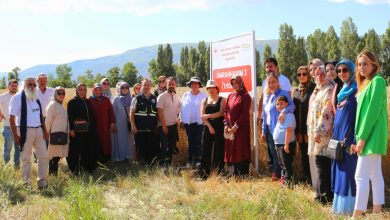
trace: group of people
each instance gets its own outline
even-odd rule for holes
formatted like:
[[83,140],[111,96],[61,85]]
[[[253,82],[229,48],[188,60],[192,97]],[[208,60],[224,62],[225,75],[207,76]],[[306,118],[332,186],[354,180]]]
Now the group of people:
[[[265,66],[267,77],[263,84],[263,95],[259,104],[258,121],[262,126],[262,138],[267,144],[267,154],[273,180],[279,180],[280,184],[292,187],[293,181],[293,158],[296,146],[300,147],[302,170],[302,181],[309,183],[316,189],[316,200],[322,204],[334,203],[332,209],[335,214],[352,215],[356,217],[361,216],[366,213],[371,181],[373,197],[373,213],[381,213],[384,202],[384,182],[381,167],[381,156],[387,154],[388,138],[388,120],[386,82],[380,74],[380,64],[373,53],[365,51],[358,55],[355,63],[349,60],[331,61],[324,62],[319,59],[312,59],[308,66],[302,66],[297,69],[297,76],[298,86],[292,92],[290,82],[283,74],[279,73],[276,59],[272,58],[266,59]],[[336,158],[327,153],[331,142],[341,151],[341,157]]]
[[[152,83],[148,78],[133,86],[135,94],[131,94],[129,83],[119,81],[116,86],[117,94],[112,96],[109,79],[105,78],[93,85],[91,97],[87,98],[87,87],[82,82],[76,86],[76,95],[64,106],[65,89],[61,87],[47,88],[47,75],[39,74],[37,78],[25,78],[22,92],[17,93],[18,82],[12,79],[8,83],[8,92],[0,95],[0,117],[3,121],[4,151],[4,162],[9,163],[11,149],[14,142],[14,165],[19,166],[21,159],[23,180],[31,185],[31,158],[34,151],[38,168],[38,188],[47,188],[47,174],[57,175],[60,158],[66,158],[70,172],[77,174],[81,171],[92,172],[97,168],[97,164],[112,161],[136,161],[145,165],[160,165],[166,168],[171,165],[173,155],[178,153],[178,127],[183,126],[186,130],[188,145],[188,167],[197,167],[199,176],[205,180],[213,171],[241,177],[248,177],[251,158],[250,133],[250,112],[252,100],[241,77],[237,74],[231,77],[230,82],[233,92],[226,98],[219,95],[219,88],[215,80],[208,80],[205,86],[207,94],[200,90],[203,86],[199,78],[194,75],[186,85],[191,89],[180,97],[176,92],[176,78],[159,76],[157,89],[152,93]],[[387,153],[388,128],[386,82],[380,75],[380,66],[376,57],[370,52],[361,52],[355,63],[349,60],[323,62],[318,59],[311,60],[308,66],[300,66],[297,71],[298,86],[293,91],[289,79],[279,72],[277,59],[268,57],[263,64],[268,77],[262,83],[262,95],[259,103],[258,122],[262,131],[261,139],[267,143],[267,155],[269,167],[272,172],[272,180],[279,181],[280,185],[292,188],[294,183],[293,164],[296,147],[300,148],[303,173],[302,181],[312,184],[317,193],[316,200],[323,204],[333,203],[333,213],[361,216],[367,209],[370,180],[372,185],[374,213],[380,213],[384,200],[384,186],[381,165],[381,156]],[[332,160],[323,154],[331,139],[342,142],[343,160]]]

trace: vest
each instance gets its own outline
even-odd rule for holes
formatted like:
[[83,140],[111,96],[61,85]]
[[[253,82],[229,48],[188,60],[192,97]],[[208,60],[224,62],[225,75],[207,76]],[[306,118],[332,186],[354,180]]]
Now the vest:
[[157,102],[157,98],[152,93],[148,100],[144,94],[140,94],[136,96],[137,102],[135,113],[135,123],[137,128],[140,132],[145,131],[156,131],[157,125],[157,108],[156,106]]

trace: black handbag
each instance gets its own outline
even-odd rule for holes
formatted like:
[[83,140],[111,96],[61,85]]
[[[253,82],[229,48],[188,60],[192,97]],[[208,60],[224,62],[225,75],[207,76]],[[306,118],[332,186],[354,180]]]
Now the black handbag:
[[68,133],[64,132],[54,132],[50,134],[50,145],[64,145],[68,144]]
[[73,129],[73,131],[80,133],[88,132],[89,130],[89,113],[88,108],[85,102],[84,101],[84,105],[86,110],[87,120],[83,119],[75,119],[73,123],[74,124]]
[[340,161],[344,159],[343,152],[345,149],[345,140],[343,141],[339,141],[332,139],[330,139],[330,140],[327,147],[323,149],[322,154],[322,156],[325,156],[333,160]]

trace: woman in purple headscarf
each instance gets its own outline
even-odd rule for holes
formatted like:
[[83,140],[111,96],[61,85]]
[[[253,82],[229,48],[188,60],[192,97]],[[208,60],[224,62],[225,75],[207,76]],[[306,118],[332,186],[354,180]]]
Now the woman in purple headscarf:
[[134,141],[131,141],[130,134],[130,128],[131,128],[129,119],[129,115],[130,107],[132,99],[130,94],[129,87],[128,83],[124,82],[119,82],[117,85],[117,95],[113,101],[113,109],[115,117],[117,129],[117,133],[111,133],[112,145],[111,161],[131,161],[132,157],[131,153],[134,146]]

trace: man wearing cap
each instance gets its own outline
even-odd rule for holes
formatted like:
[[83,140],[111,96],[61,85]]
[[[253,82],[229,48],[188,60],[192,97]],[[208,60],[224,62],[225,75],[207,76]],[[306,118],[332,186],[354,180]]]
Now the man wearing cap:
[[200,110],[201,104],[203,99],[207,98],[207,95],[199,90],[199,89],[203,87],[200,80],[197,76],[193,76],[187,84],[186,82],[187,87],[191,88],[191,91],[185,92],[182,97],[181,102],[181,121],[184,125],[186,132],[188,140],[188,145],[189,153],[187,167],[190,167],[195,164],[200,165],[201,159],[201,139],[203,124],[201,117]]
[[14,79],[8,81],[8,92],[6,92],[0,95],[0,120],[3,124],[3,128],[2,132],[4,143],[4,163],[6,164],[11,160],[10,156],[12,148],[12,145],[14,145],[14,166],[17,167],[20,165],[20,150],[18,145],[14,143],[14,141],[9,121],[9,106],[11,98],[17,93],[18,87],[18,83],[19,82]]
[[167,84],[167,91],[159,95],[157,99],[157,105],[159,121],[161,125],[158,129],[160,137],[160,164],[162,165],[169,166],[171,163],[173,153],[178,153],[177,150],[176,143],[178,140],[178,126],[179,122],[180,98],[175,92],[176,86],[176,79],[172,77],[168,77],[166,82]]
[[130,109],[130,117],[132,129],[130,130],[134,133],[138,156],[139,162],[147,164],[145,165],[155,164],[159,153],[159,149],[158,145],[159,141],[157,133],[157,126],[158,122],[157,113],[157,97],[151,93],[151,81],[148,79],[142,79],[142,89],[141,94],[137,95],[132,101]]
[[29,77],[24,80],[24,89],[22,92],[15,95],[11,98],[9,109],[10,120],[10,124],[14,138],[15,143],[20,145],[22,166],[22,175],[23,179],[27,185],[31,185],[31,175],[32,177],[31,168],[32,164],[31,161],[32,151],[34,150],[37,158],[38,168],[38,173],[37,184],[39,189],[46,188],[48,184],[47,181],[48,165],[49,167],[48,152],[46,146],[46,140],[49,138],[43,121],[42,110],[43,110],[40,102],[37,97],[35,78]]

